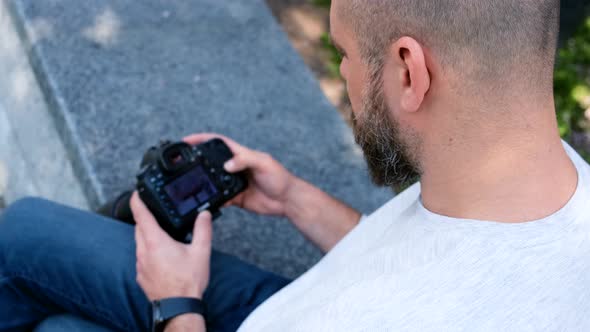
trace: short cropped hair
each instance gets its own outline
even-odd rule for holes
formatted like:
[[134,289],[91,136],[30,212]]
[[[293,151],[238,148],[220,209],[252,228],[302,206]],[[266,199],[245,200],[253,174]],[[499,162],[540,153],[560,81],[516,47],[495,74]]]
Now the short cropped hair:
[[499,78],[514,74],[514,68],[519,67],[528,73],[534,72],[541,73],[543,81],[551,81],[559,28],[559,17],[560,5],[559,0],[339,0],[338,13],[353,30],[359,45],[362,57],[369,63],[382,63],[386,50],[391,43],[403,36],[410,36],[432,51],[437,57],[443,66],[450,66],[461,71],[469,71],[472,77]]

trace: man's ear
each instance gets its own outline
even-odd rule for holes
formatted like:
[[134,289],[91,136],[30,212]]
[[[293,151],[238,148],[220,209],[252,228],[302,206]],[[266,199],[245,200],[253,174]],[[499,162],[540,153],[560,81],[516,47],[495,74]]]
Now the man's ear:
[[422,46],[414,39],[410,37],[402,37],[391,45],[388,60],[393,62],[395,73],[393,79],[398,80],[395,85],[400,87],[398,104],[402,111],[409,112],[414,112],[419,110],[430,87],[431,77],[426,63],[425,54]]

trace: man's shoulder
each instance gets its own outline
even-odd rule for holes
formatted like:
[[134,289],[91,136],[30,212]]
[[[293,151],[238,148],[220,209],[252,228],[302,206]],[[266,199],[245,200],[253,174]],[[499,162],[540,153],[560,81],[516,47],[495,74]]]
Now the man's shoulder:
[[359,225],[351,233],[358,233],[362,234],[362,237],[369,237],[373,234],[378,234],[383,230],[391,225],[401,218],[398,218],[419,199],[420,191],[420,183],[417,182],[402,192],[398,194],[375,211],[369,215],[363,217]]

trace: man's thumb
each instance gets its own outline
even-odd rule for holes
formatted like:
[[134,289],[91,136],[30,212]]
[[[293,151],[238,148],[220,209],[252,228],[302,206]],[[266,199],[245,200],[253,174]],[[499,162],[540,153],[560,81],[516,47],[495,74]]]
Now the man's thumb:
[[194,225],[192,241],[191,246],[199,248],[211,248],[212,236],[212,214],[208,211],[203,211],[198,215]]

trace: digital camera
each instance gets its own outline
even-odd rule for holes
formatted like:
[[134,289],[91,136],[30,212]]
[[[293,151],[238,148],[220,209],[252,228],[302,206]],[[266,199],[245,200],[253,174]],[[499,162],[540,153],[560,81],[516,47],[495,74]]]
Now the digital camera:
[[234,156],[222,139],[213,139],[199,145],[193,146],[183,142],[172,143],[168,141],[161,142],[158,146],[151,147],[144,155],[141,165],[141,170],[137,176],[137,189],[140,197],[155,217],[160,225],[172,238],[185,243],[190,242],[195,219],[200,211],[209,210],[216,219],[220,214],[219,209],[227,202],[246,189],[247,185],[247,180],[244,172],[232,174],[224,171],[223,164]]

